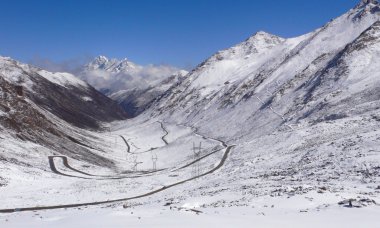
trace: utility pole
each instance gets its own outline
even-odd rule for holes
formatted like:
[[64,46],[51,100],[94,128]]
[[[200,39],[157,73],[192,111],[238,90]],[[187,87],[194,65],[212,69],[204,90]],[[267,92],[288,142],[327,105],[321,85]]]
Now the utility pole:
[[132,170],[136,172],[138,170],[137,166],[140,164],[142,164],[142,162],[138,162],[137,159],[138,159],[136,155],[134,158],[133,167],[132,165]]
[[196,161],[193,165],[193,169],[192,171],[193,177],[199,176],[200,174],[200,166],[199,161],[196,160],[199,160],[202,148],[202,145],[200,141],[198,148],[197,146],[196,148],[194,141],[193,143],[193,160]]
[[153,153],[152,156],[153,167],[153,171],[156,171],[157,169],[157,162],[158,158],[157,154]]

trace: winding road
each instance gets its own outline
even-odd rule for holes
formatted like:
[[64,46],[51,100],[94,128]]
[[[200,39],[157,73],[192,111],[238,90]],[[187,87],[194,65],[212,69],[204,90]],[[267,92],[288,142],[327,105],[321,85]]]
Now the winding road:
[[[124,136],[120,135],[119,135],[123,140],[127,147],[127,153],[134,154],[140,154],[152,152],[154,150],[159,149],[157,148],[153,148],[149,150],[140,152],[131,152],[131,147],[128,142],[128,141]],[[164,142],[165,146],[169,145],[168,141],[165,138],[169,133],[165,127],[164,126],[162,122],[158,121],[156,122],[161,124],[160,125],[162,129],[165,133],[164,134],[161,138],[162,141]]]
[[[111,180],[124,179],[128,179],[144,177],[149,176],[149,174],[152,174],[163,170],[164,169],[153,171],[140,171],[141,175],[128,176],[114,175],[95,175],[84,172],[74,168],[73,167],[69,165],[67,157],[63,156],[49,156],[49,164],[52,171],[56,174],[64,176],[78,178],[82,179],[97,180]],[[89,176],[89,177],[78,176],[69,174],[63,173],[58,170],[55,165],[54,158],[58,158],[62,159],[62,162],[65,167],[73,171],[84,175]],[[92,177],[102,177],[100,178],[90,178]]]
[[[225,151],[222,158],[216,167],[204,173],[197,176],[180,181],[174,183],[152,191],[139,195],[131,197],[115,199],[111,200],[99,201],[85,203],[69,204],[46,206],[26,207],[22,208],[0,209],[0,213],[11,213],[25,211],[31,211],[48,210],[57,209],[74,208],[78,207],[99,205],[125,201],[147,197],[182,184],[189,182],[202,177],[213,173],[221,168],[225,163],[232,149],[235,145],[228,146],[224,141],[212,138],[208,138],[219,142],[225,147]],[[67,174],[60,172],[55,166],[54,162],[54,158],[58,158],[62,159],[64,166],[69,169],[87,176],[97,177],[100,175],[93,175],[79,170],[72,167],[68,164],[67,157],[63,156],[49,156],[49,164],[52,171],[57,174],[65,176],[72,177],[87,179],[93,179],[91,178],[81,177]],[[210,155],[221,150],[217,150],[206,155],[201,158],[194,161],[178,169],[182,169],[189,166]],[[164,139],[168,134],[167,130],[163,126],[162,122],[160,122],[161,126],[166,133],[162,138],[166,145],[169,143]],[[113,179],[132,178],[134,177],[111,177],[107,179]],[[125,138],[121,136],[126,143],[128,151],[130,152],[130,147]],[[141,177],[142,176],[137,176],[133,178]],[[199,135],[198,133],[194,132],[194,133]],[[201,136],[204,138],[206,136]]]
[[169,144],[165,138],[169,133],[165,127],[164,126],[162,122],[158,121],[158,124],[159,122],[162,129],[165,133],[161,138],[162,140],[165,144],[166,145],[168,145]]
[[[69,165],[67,156],[48,156],[50,168],[53,172],[59,175],[83,179],[105,180],[114,179],[119,179],[136,178],[140,177],[147,176],[146,174],[150,174],[165,170],[166,169],[162,169],[153,171],[140,171],[140,172],[145,175],[127,176],[123,176],[99,175],[95,175],[81,171],[81,170],[76,169]],[[67,168],[73,171],[87,176],[94,177],[102,177],[101,179],[99,178],[91,178],[73,175],[60,172],[56,167],[54,162],[54,158],[58,158],[62,160],[63,165]],[[151,152],[152,150],[136,153],[131,152],[131,148],[128,142],[125,138],[124,136],[120,135],[124,142],[127,147],[127,153],[134,154],[138,154]],[[165,133],[161,138],[165,145],[169,145],[166,139],[165,138],[169,133],[163,125],[163,123],[158,121],[158,122]]]
[[173,172],[186,168],[204,159],[205,158],[210,156],[222,150],[223,149],[219,149],[219,150],[212,151],[212,152],[201,157],[183,166],[173,170],[171,171]]

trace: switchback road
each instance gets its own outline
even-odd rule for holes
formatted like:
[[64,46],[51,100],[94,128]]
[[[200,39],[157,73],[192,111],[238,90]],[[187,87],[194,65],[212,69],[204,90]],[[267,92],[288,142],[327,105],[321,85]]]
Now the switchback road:
[[[225,163],[232,149],[235,145],[228,146],[224,141],[218,139],[210,138],[211,139],[219,142],[225,147],[225,151],[222,158],[216,167],[202,174],[183,180],[143,194],[131,197],[110,200],[90,202],[86,203],[70,204],[55,205],[18,208],[4,209],[0,209],[0,213],[10,213],[24,211],[34,211],[45,210],[60,209],[81,207],[86,206],[90,206],[113,203],[125,201],[142,198],[156,194],[165,190],[194,180],[213,173],[221,168]],[[75,172],[92,177],[99,177],[99,175],[95,175],[84,172],[74,168],[70,166],[65,156],[49,156],[49,164],[52,171],[57,174],[70,177],[75,177],[85,179],[93,179],[91,178],[83,177],[66,174],[61,172],[55,167],[54,158],[58,158],[62,159],[64,166],[69,169]],[[210,155],[220,150],[218,150],[210,153],[178,169],[182,169],[189,166]],[[121,177],[101,176],[107,179],[113,179],[134,178],[141,177],[143,176],[125,177]],[[160,122],[161,126],[164,130],[166,132],[164,136],[162,136],[162,140],[167,144],[165,138],[168,134],[167,130],[163,126],[162,122]],[[130,152],[130,147],[127,141],[123,136],[121,136],[126,143],[128,152]],[[197,133],[196,127],[194,133],[204,138],[208,138],[206,137],[201,135]]]
[[105,204],[113,203],[132,200],[147,197],[163,191],[174,187],[194,180],[213,173],[222,167],[225,163],[231,151],[234,146],[228,146],[221,160],[217,166],[210,170],[204,173],[194,177],[181,181],[165,186],[156,190],[139,195],[131,197],[117,199],[111,200],[91,202],[87,203],[69,204],[46,206],[29,207],[21,208],[4,209],[0,209],[0,213],[9,213],[25,211],[32,211],[47,210],[58,209],[73,208],[87,206],[91,206]]

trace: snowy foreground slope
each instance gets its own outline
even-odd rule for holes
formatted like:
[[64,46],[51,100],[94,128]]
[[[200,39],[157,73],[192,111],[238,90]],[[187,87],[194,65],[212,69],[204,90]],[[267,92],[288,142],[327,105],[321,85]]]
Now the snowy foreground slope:
[[[75,149],[64,150],[66,143],[57,142],[58,147],[49,147],[34,140],[17,138],[15,131],[2,124],[0,156],[0,213],[0,225],[6,227],[207,227],[215,224],[222,227],[379,227],[380,201],[380,79],[378,68],[380,64],[380,6],[375,0],[365,0],[348,12],[315,31],[300,37],[285,39],[261,31],[240,44],[216,54],[200,65],[154,101],[148,110],[134,119],[114,121],[98,120],[100,127],[95,130],[78,126],[47,110],[37,110],[66,134],[74,138]],[[203,148],[198,157],[192,152],[193,143]],[[11,70],[4,79],[21,73]],[[59,80],[52,76],[47,76],[49,81]]]

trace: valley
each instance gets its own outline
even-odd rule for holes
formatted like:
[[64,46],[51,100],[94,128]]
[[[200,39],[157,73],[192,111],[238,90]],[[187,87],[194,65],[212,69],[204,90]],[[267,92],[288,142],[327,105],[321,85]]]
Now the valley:
[[6,57],[0,57],[0,227],[156,227],[207,227],[216,224],[226,227],[301,227],[376,227],[380,208],[380,96],[380,4],[374,0],[362,0],[350,10],[319,28],[301,36],[284,38],[260,30],[244,41],[224,50],[219,51],[189,71],[165,65],[139,65],[127,59],[121,60],[99,56],[80,67],[77,73],[52,72]]

